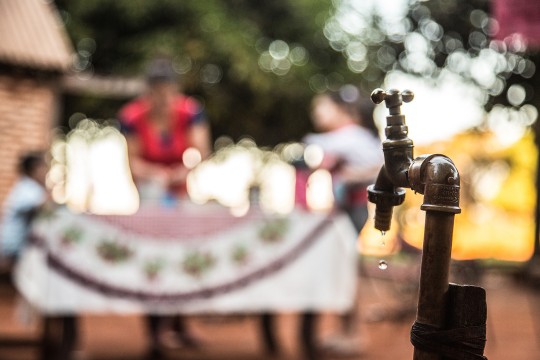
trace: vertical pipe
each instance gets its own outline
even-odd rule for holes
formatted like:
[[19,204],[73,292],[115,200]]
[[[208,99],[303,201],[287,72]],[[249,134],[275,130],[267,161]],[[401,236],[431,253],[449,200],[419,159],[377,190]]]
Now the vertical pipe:
[[[535,216],[535,224],[533,253],[531,258],[529,262],[535,264],[540,256],[540,151],[536,157],[536,172],[535,187],[536,193]],[[540,149],[540,125],[537,121],[533,126],[534,132],[534,141],[537,149]]]
[[[429,325],[439,328],[442,328],[445,324],[446,304],[449,285],[448,283],[451,254],[454,219],[454,213],[435,211],[426,211],[426,217],[422,258],[418,304],[416,322]],[[441,360],[440,356],[434,353],[425,352],[415,348],[413,360]]]
[[[535,225],[533,249],[533,254],[530,260],[532,262],[538,261],[538,259],[540,256],[540,240],[539,242],[540,236],[540,154],[537,154],[536,165],[536,193],[535,216]],[[536,144],[539,149],[540,147],[540,141],[539,137],[540,135],[536,135]]]

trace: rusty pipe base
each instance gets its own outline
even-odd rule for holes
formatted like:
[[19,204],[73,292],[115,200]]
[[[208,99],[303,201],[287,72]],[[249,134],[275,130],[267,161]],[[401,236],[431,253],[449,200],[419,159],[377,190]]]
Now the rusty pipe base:
[[[439,328],[443,328],[446,322],[447,304],[447,299],[449,283],[449,271],[451,256],[454,217],[453,213],[433,211],[427,211],[426,216],[420,282],[418,305],[416,321],[420,323],[433,326]],[[434,353],[430,353],[415,349],[413,359],[416,360],[441,360],[440,356]]]

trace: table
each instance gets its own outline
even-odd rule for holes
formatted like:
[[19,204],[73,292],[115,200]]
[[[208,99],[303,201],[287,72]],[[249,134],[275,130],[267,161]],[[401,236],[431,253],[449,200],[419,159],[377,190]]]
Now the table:
[[78,214],[63,208],[41,216],[33,223],[30,244],[21,256],[14,273],[15,285],[24,298],[44,315],[51,317],[82,313],[127,314],[131,313],[178,314],[272,313],[287,311],[312,312],[344,312],[353,306],[356,283],[356,233],[348,217],[341,213],[314,213],[298,209],[285,216],[267,214],[257,207],[244,216],[235,218],[227,208],[215,205],[184,204],[173,209],[147,205],[131,216]]

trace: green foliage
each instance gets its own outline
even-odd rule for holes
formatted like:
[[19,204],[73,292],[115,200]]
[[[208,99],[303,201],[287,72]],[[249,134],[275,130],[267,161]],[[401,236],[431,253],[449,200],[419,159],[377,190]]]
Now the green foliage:
[[[170,55],[176,62],[184,91],[203,100],[211,123],[214,136],[228,135],[237,140],[244,135],[252,136],[259,145],[273,145],[280,142],[298,139],[310,129],[309,102],[314,93],[309,83],[313,76],[339,78],[341,82],[357,80],[347,70],[343,57],[328,47],[321,30],[332,3],[324,0],[277,0],[265,2],[242,0],[222,1],[218,0],[160,1],[132,0],[57,0],[70,35],[79,53],[84,52],[85,38],[95,40],[95,49],[87,59],[96,74],[135,76],[142,74],[147,61],[160,52]],[[283,40],[291,50],[296,47],[307,54],[305,63],[294,65],[288,59],[283,62],[285,70],[263,70],[260,65],[261,56],[275,40]],[[116,116],[108,102],[102,107],[93,100],[72,97],[65,100],[70,112],[80,111],[94,118],[108,118]]]
[[[309,103],[315,92],[338,88],[345,83],[354,83],[367,93],[381,85],[389,72],[399,70],[436,81],[442,70],[453,71],[481,88],[489,98],[487,108],[496,103],[506,103],[506,90],[510,85],[523,83],[535,89],[540,77],[516,73],[516,66],[523,60],[531,70],[539,55],[532,53],[514,53],[504,50],[490,49],[489,0],[424,1],[412,0],[400,19],[388,20],[387,11],[377,1],[327,0],[281,0],[263,1],[241,0],[92,0],[56,0],[70,35],[79,53],[79,69],[92,69],[97,74],[134,76],[141,75],[148,60],[160,53],[168,54],[174,59],[185,92],[198,98],[205,104],[214,137],[227,134],[236,140],[248,134],[261,146],[299,139],[311,128],[309,118]],[[69,96],[65,100],[67,118],[76,110],[94,118],[113,118],[120,102],[93,96]],[[495,71],[496,81],[492,83],[478,77],[470,67],[474,61],[497,52],[507,64]],[[270,56],[271,47],[284,44],[288,47],[288,56],[280,59]],[[407,37],[426,47],[425,54],[407,48]],[[528,101],[535,101],[540,92],[528,91]],[[469,67],[454,66],[460,57]],[[306,55],[293,61],[293,53]],[[391,4],[396,8],[401,1]]]

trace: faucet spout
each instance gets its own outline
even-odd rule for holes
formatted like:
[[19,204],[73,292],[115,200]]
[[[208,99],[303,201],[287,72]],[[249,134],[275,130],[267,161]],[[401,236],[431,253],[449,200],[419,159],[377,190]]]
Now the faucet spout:
[[376,180],[375,184],[368,186],[368,200],[376,205],[375,214],[375,228],[381,231],[389,231],[393,212],[393,207],[403,203],[405,196],[405,191],[403,188],[395,186],[388,174],[385,164],[383,165]]

